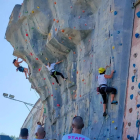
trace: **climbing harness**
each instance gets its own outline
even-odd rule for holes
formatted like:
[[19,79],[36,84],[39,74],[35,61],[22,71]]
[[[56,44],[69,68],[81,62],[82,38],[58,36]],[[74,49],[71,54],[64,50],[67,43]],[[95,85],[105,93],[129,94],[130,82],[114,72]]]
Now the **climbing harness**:
[[[50,72],[50,74],[52,77],[56,75],[56,72],[53,68]],[[55,71],[52,71],[53,70]]]

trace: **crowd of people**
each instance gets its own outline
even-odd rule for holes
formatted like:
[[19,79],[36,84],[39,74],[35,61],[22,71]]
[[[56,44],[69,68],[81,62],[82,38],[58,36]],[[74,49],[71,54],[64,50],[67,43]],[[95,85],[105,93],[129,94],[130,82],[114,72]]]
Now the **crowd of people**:
[[[62,139],[63,140],[69,140],[73,139],[82,140],[90,140],[89,138],[81,134],[82,132],[83,126],[84,128],[84,123],[82,117],[78,116],[77,116],[73,118],[72,123],[72,133],[70,134],[64,135]],[[36,140],[49,140],[47,139],[46,138],[46,133],[44,127],[41,126],[44,125],[39,122],[37,122],[37,126],[35,132],[35,137],[31,139]],[[21,139],[19,140],[24,140],[28,139],[29,133],[27,128],[22,128],[20,132],[20,135]]]

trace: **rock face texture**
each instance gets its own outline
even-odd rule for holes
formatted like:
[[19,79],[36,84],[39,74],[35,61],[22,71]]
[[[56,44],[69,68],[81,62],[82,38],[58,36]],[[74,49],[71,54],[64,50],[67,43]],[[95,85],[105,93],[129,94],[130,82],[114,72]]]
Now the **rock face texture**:
[[[55,0],[24,0],[23,4],[15,6],[11,15],[10,18],[6,33],[6,39],[10,42],[14,49],[13,54],[25,60],[29,67],[31,74],[29,80],[32,86],[38,93],[45,107],[44,112],[46,125],[45,127],[48,139],[54,139],[61,140],[63,135],[71,132],[71,123],[72,119],[75,115],[79,115],[83,117],[85,124],[85,126],[82,133],[92,139],[96,139],[100,140],[107,139],[111,139],[115,140],[119,138],[122,139],[123,121],[125,102],[130,53],[133,23],[134,9],[132,9],[134,0]],[[107,74],[110,74],[111,70],[115,69],[116,71],[112,80],[108,80],[108,85],[115,87],[118,90],[116,98],[119,102],[116,106],[110,104],[110,94],[109,96],[107,110],[109,117],[104,119],[102,115],[103,114],[102,99],[100,94],[97,94],[96,87],[98,86],[97,82],[98,70],[99,67],[104,67],[110,64],[111,59],[111,67],[107,69]],[[54,78],[51,77],[45,65],[49,62],[53,63],[60,60],[64,61],[55,67],[56,70],[63,73],[69,79],[65,82],[61,77],[58,78],[61,84],[61,87],[58,86]]]

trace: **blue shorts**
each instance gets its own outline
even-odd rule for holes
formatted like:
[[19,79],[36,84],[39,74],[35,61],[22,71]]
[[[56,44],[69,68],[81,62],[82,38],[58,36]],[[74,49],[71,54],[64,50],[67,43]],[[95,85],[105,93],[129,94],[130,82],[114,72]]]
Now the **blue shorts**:
[[19,70],[20,72],[24,72],[24,68],[21,66],[20,66],[16,69]]

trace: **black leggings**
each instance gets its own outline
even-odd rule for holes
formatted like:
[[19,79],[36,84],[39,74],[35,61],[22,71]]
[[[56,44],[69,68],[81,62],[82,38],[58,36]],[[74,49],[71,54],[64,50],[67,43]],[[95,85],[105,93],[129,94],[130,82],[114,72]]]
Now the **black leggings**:
[[106,104],[107,102],[107,97],[106,93],[108,93],[112,92],[112,94],[116,94],[117,90],[115,88],[109,87],[101,87],[100,89],[100,93],[102,96],[103,100],[103,104]]
[[[64,76],[62,75],[62,73],[56,71],[52,72],[51,76],[55,78],[56,81],[59,84],[59,82],[57,78],[55,75],[60,75],[64,79]],[[54,74],[56,74],[54,75]]]

